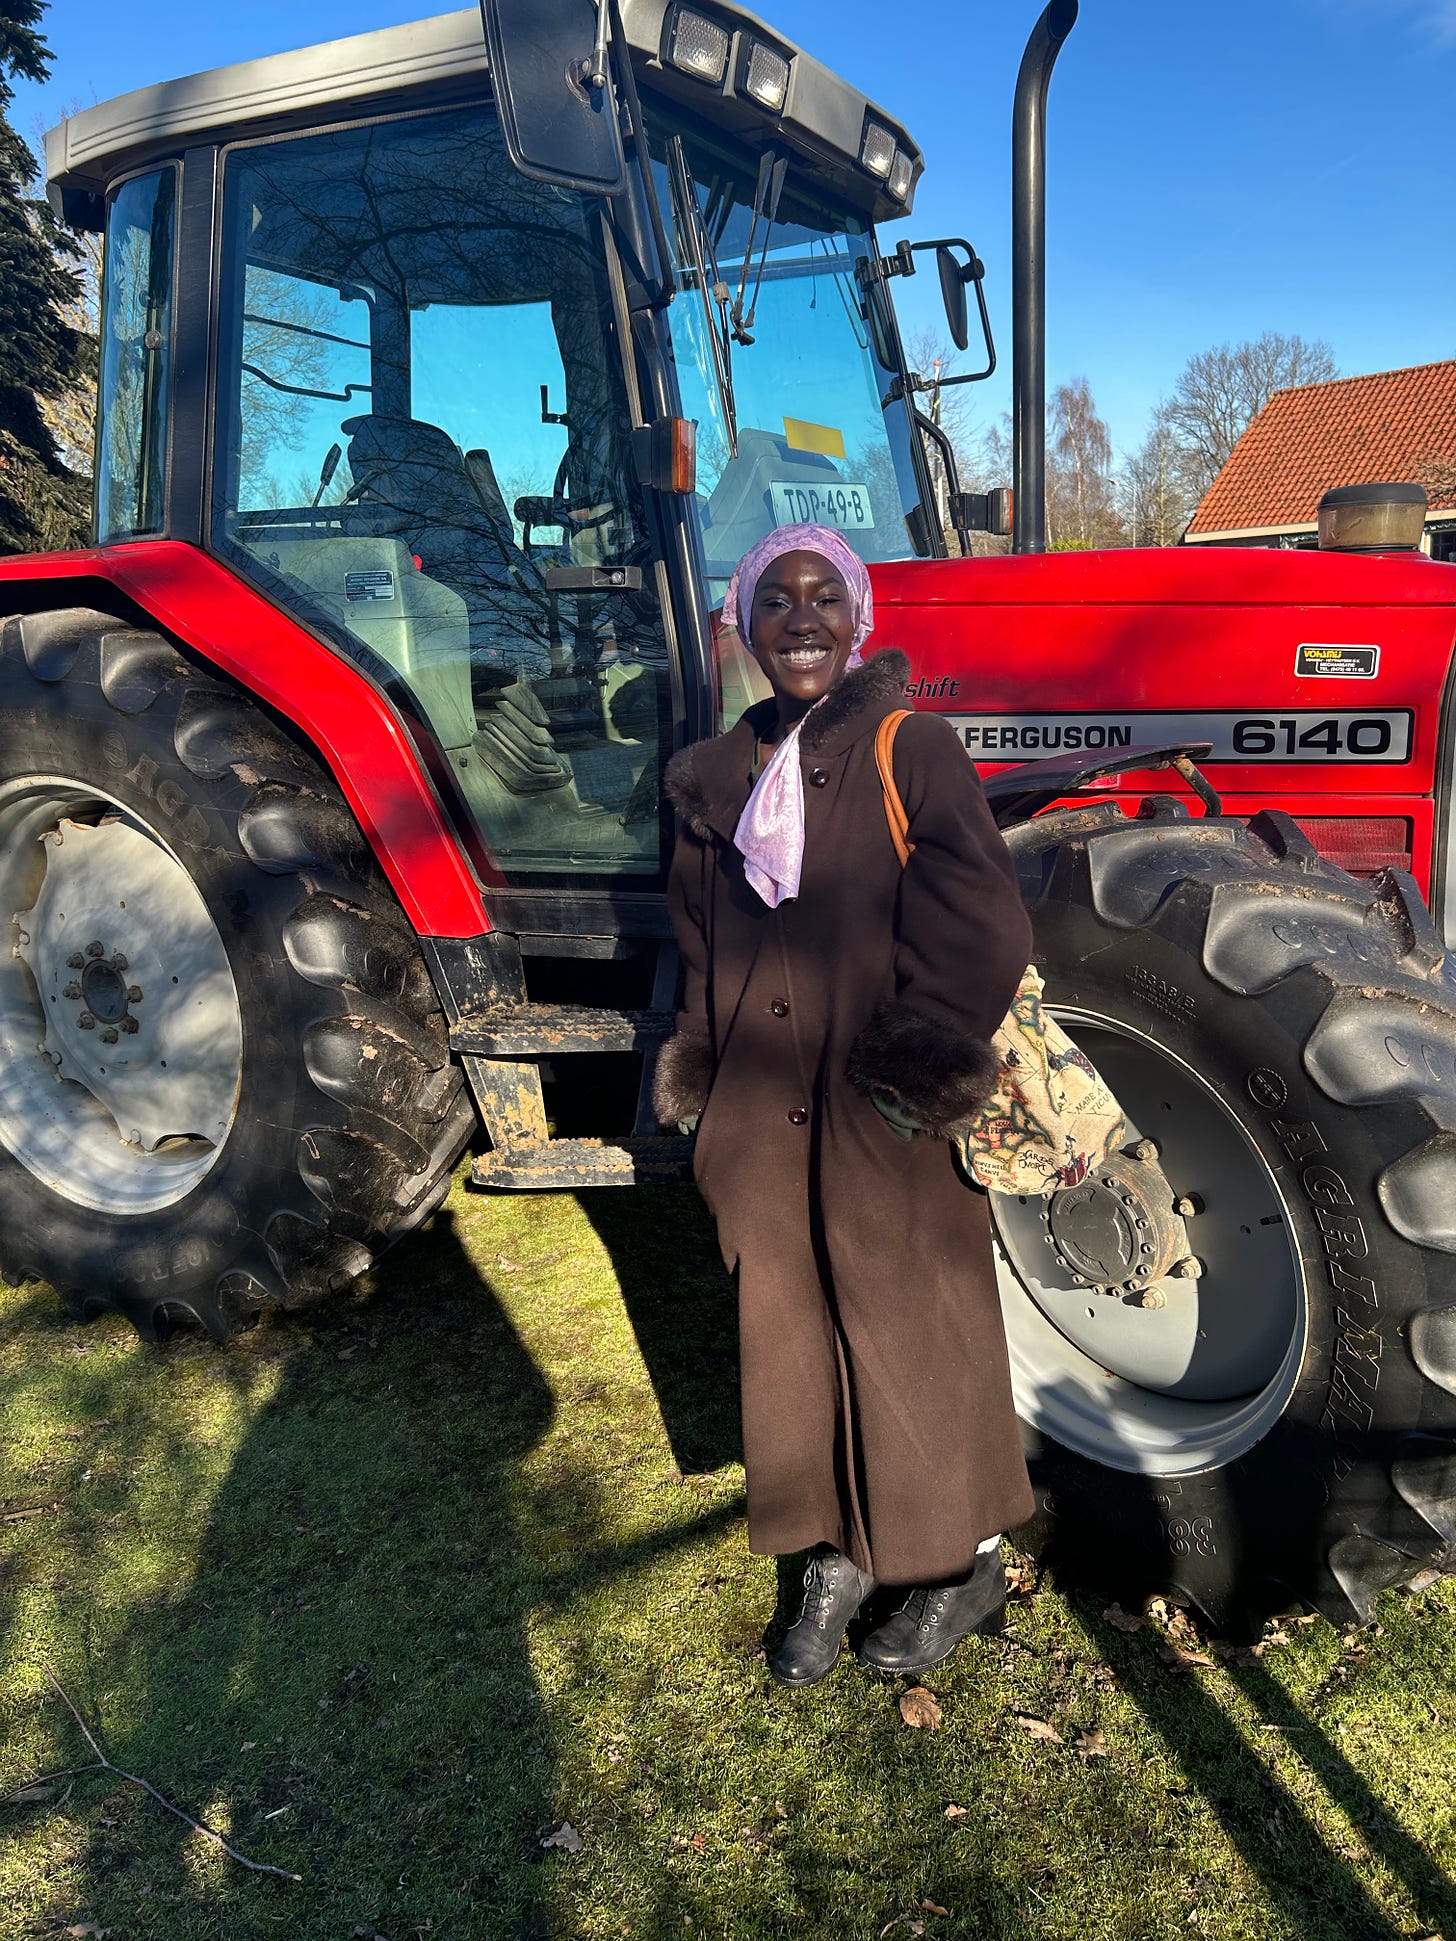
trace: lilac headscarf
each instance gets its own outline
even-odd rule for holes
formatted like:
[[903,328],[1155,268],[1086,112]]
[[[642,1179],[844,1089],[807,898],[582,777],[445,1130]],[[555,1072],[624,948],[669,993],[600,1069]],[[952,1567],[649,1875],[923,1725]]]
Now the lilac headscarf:
[[[746,880],[771,909],[798,895],[804,848],[804,794],[798,745],[803,719],[783,739],[752,790],[735,831],[734,842],[744,858]],[[838,531],[818,525],[802,524],[775,529],[741,558],[729,584],[722,611],[723,625],[736,627],[747,646],[756,587],[770,565],[785,554],[803,550],[821,555],[840,571],[853,608],[853,643],[846,670],[861,665],[861,649],[873,626],[872,594],[867,568]]]

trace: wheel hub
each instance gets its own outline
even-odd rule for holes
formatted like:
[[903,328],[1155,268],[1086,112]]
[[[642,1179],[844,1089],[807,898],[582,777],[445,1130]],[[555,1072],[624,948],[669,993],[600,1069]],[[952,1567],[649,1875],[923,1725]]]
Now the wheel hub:
[[[69,1172],[82,1199],[81,1177],[113,1172],[118,1161],[96,1146],[109,1136],[140,1157],[164,1151],[180,1164],[190,1144],[200,1166],[224,1141],[236,1106],[242,1055],[241,1019],[225,947],[195,883],[165,847],[130,819],[113,813],[88,822],[63,813],[38,830],[45,869],[29,907],[15,914],[16,956],[33,980],[33,1033],[25,1046],[21,994],[15,987],[2,1007],[4,1034],[61,1083],[61,1097],[36,1092],[27,1106],[18,1099],[4,1138],[23,1157],[35,1145],[35,1159],[58,1185]],[[75,1090],[82,1089],[110,1120],[87,1118]]]
[[1169,1273],[1188,1253],[1188,1239],[1183,1220],[1175,1208],[1175,1195],[1157,1163],[1157,1148],[1146,1139],[1127,1151],[1115,1153],[1078,1185],[1059,1190],[1044,1204],[1043,1217],[1055,1259],[1078,1285],[1090,1285],[1100,1292],[1124,1295],[1139,1294]]

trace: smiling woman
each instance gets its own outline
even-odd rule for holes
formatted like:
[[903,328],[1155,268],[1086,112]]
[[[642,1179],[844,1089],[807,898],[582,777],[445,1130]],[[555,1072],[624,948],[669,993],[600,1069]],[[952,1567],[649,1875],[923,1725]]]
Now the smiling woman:
[[1030,955],[1030,929],[976,772],[948,723],[912,715],[895,741],[894,770],[916,847],[903,871],[888,829],[875,749],[880,724],[903,711],[908,661],[894,650],[859,660],[873,620],[867,571],[840,533],[814,526],[780,529],[742,559],[723,603],[773,689],[726,734],[674,757],[666,784],[683,818],[669,894],[687,973],[679,1029],[659,1060],[657,1102],[663,1122],[696,1122],[695,1178],[716,1218],[725,1265],[739,1273],[743,1421],[751,1547],[762,1555],[810,1550],[803,1601],[770,1663],[783,1683],[811,1684],[834,1666],[846,1625],[878,1584],[900,1587],[882,1623],[858,1648],[865,1664],[884,1671],[922,1670],[942,1661],[969,1632],[997,1627],[1005,1597],[998,1533],[1026,1517],[1031,1501],[1014,1420],[984,1201],[959,1180],[946,1136],[970,1119],[997,1070],[989,1045]]

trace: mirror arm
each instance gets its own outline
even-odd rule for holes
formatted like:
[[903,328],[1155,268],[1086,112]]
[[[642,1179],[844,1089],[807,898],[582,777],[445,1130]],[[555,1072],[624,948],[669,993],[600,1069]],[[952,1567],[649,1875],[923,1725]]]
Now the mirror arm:
[[956,515],[962,498],[954,449],[944,429],[912,403],[912,410],[915,421],[923,434],[931,439],[939,451],[946,471],[946,478],[953,525],[964,553],[969,551],[969,532]]

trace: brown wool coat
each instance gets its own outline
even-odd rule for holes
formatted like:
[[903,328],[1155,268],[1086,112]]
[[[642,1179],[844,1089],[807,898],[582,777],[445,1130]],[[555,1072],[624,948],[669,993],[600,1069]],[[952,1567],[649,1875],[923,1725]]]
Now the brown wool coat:
[[874,753],[874,732],[887,712],[902,707],[908,661],[892,649],[845,676],[802,729],[806,840],[800,895],[772,912],[748,886],[732,836],[748,794],[755,739],[772,718],[772,702],[753,710],[727,735],[682,751],[668,768],[668,789],[682,818],[669,899],[685,963],[685,1010],[659,1064],[657,1102],[664,1123],[702,1107],[694,1174],[717,1223],[725,1263],[739,1275],[743,1413],[751,1549],[781,1555],[827,1540],[884,1583],[913,1583],[964,1574],[980,1540],[1023,1521],[1033,1509],[1011,1398],[984,1197],[961,1182],[944,1136],[899,1137],[864,1095],[874,1086],[941,1134],[965,1123],[995,1073],[989,1046],[1030,955],[1030,927],[975,770],[949,723],[924,715],[901,723],[893,763],[916,850],[903,874],[888,831]]

